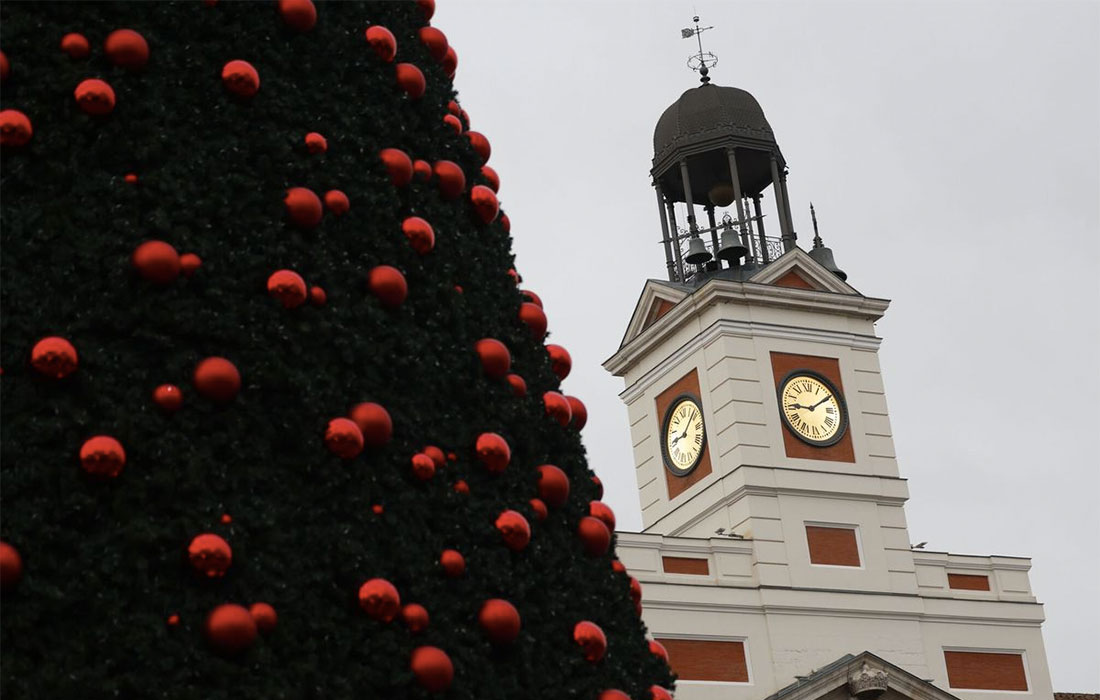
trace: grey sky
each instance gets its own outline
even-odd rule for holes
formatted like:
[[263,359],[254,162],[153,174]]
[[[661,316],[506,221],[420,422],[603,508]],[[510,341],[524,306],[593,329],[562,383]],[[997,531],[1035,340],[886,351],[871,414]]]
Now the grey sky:
[[434,24],[446,33],[460,56],[456,84],[475,129],[488,135],[502,183],[500,198],[512,221],[518,270],[544,301],[554,340],[570,349],[575,365],[564,389],[586,401],[590,415],[583,439],[623,530],[641,527],[621,381],[606,374],[599,364],[616,350],[644,280],[665,274],[656,206],[649,179],[653,127],[663,110],[698,80],[684,65],[694,44],[679,37],[696,9],[706,26],[705,47],[719,55],[714,82],[748,89],[761,102],[790,167],[790,194],[801,245],[810,246],[809,199],[816,205],[823,236],[856,289],[894,302],[880,326],[881,356],[900,468],[912,491],[907,510],[911,539],[938,551],[1033,556],[1032,586],[1046,607],[1045,640],[1056,691],[1100,691],[1099,516],[1100,294],[1096,271],[1100,256],[1100,4],[1094,2],[491,2],[440,0]]

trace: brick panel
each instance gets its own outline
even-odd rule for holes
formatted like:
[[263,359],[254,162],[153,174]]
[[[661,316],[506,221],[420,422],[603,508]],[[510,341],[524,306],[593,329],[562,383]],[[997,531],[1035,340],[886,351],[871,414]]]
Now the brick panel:
[[810,556],[811,564],[857,567],[861,565],[855,530],[850,528],[816,526],[806,525],[806,534]]
[[944,651],[950,688],[956,689],[1028,691],[1028,685],[1022,655],[1018,653]]
[[[850,409],[841,377],[838,360],[833,358],[773,352],[770,353],[773,372],[774,384],[778,393],[780,381],[792,371],[802,369],[811,370],[820,374],[832,382],[845,398],[845,405]],[[855,462],[854,450],[851,436],[852,431],[849,414],[849,425],[843,437],[836,443],[828,447],[816,447],[803,442],[788,430],[780,418],[779,428],[782,434],[786,456],[793,458],[847,462]]]
[[743,642],[736,641],[687,640],[658,638],[657,640],[668,650],[671,668],[681,680],[741,682],[747,682],[749,678]]
[[[689,373],[663,391],[656,399],[656,408],[658,440],[662,441],[665,437],[660,432],[666,412],[674,400],[682,394],[687,393],[700,399],[700,407],[702,407],[699,381],[696,369],[692,369]],[[700,461],[694,470],[686,476],[676,476],[665,467],[662,456],[662,467],[668,488],[669,500],[673,499],[704,478],[712,472],[709,450],[711,437],[708,432],[706,442]],[[704,415],[704,430],[708,429],[706,417]]]
[[965,590],[990,591],[989,577],[985,575],[973,575],[949,573],[948,578],[949,588],[954,589]]
[[817,289],[807,281],[793,269],[792,269],[772,283],[776,286],[793,288],[810,289]]
[[707,559],[666,556],[662,556],[662,566],[665,573],[700,575],[709,575],[709,567]]

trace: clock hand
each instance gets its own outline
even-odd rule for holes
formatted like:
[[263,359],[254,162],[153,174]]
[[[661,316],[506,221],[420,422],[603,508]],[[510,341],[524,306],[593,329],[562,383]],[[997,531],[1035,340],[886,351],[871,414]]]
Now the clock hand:
[[797,403],[794,403],[790,404],[791,408],[796,409],[808,409],[812,410],[812,407],[804,406],[801,405]]
[[808,407],[811,410],[813,410],[818,406],[832,398],[831,395],[827,395],[827,396],[812,406]]

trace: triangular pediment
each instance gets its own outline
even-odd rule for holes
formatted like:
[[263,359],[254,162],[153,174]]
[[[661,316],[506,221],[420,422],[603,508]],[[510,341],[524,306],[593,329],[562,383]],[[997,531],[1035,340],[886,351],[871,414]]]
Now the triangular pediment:
[[747,282],[799,289],[850,295],[856,295],[860,293],[820,264],[802,249],[795,247],[762,269],[746,281]]
[[622,347],[660,320],[691,292],[688,288],[674,283],[651,279],[647,281],[637,302],[632,316],[620,345]]
[[848,654],[821,668],[807,671],[806,675],[799,676],[797,681],[773,694],[764,700],[849,700],[854,697],[876,697],[880,700],[960,700],[956,696],[868,651],[855,655]]

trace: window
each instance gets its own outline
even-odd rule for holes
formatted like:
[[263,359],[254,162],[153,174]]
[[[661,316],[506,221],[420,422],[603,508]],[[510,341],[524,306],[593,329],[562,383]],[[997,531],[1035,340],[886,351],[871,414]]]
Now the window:
[[996,652],[945,650],[944,654],[948,677],[949,687],[956,689],[1028,691],[1028,684],[1022,652]]
[[856,527],[841,525],[812,525],[806,524],[806,532],[811,564],[831,566],[861,567],[861,559]]
[[749,674],[743,641],[731,641],[675,639],[657,638],[669,653],[671,669],[678,675],[680,681],[749,682]]

